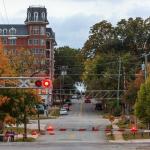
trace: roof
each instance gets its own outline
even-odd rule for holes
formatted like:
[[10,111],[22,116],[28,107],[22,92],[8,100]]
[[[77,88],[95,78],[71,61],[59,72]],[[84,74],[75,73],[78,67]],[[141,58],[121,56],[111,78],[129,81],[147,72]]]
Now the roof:
[[16,29],[16,35],[28,35],[27,26],[22,24],[0,24],[0,29],[3,29],[1,30],[6,29],[9,31],[9,29],[14,28]]

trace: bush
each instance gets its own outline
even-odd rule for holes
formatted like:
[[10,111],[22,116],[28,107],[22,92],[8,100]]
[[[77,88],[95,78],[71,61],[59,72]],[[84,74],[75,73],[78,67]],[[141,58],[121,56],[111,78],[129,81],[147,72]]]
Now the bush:
[[115,107],[114,110],[113,115],[116,116],[120,116],[121,114],[121,107]]
[[61,110],[57,107],[52,107],[54,108],[51,108],[50,112],[50,116],[59,116],[59,110]]

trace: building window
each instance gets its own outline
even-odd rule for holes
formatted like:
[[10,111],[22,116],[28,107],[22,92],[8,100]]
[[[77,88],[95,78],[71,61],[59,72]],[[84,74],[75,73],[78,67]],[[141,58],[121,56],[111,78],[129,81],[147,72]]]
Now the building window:
[[15,28],[11,28],[9,31],[10,36],[11,35],[15,35],[16,33],[16,29]]
[[38,12],[34,12],[34,21],[38,21]]
[[2,29],[0,29],[0,35],[2,35]]
[[40,33],[40,29],[39,26],[33,26],[31,29],[31,33],[34,35],[38,35]]
[[39,44],[39,40],[38,39],[34,39],[33,41],[33,45],[38,45]]
[[7,35],[7,29],[3,29],[3,35]]
[[44,56],[44,49],[34,48],[32,50],[31,48],[31,53],[34,54],[43,54]]
[[45,27],[41,27],[40,29],[40,33],[41,35],[45,35]]
[[28,19],[30,22],[31,18],[31,14],[32,13],[28,12]]
[[42,12],[41,16],[43,21],[44,19],[45,21],[45,12]]
[[45,40],[44,39],[40,39],[40,45],[43,46],[45,45]]
[[9,42],[10,45],[16,45],[16,39],[10,39]]
[[6,45],[7,43],[7,38],[3,38],[2,40],[2,44]]
[[29,39],[28,41],[28,45],[32,45],[33,43],[32,39]]

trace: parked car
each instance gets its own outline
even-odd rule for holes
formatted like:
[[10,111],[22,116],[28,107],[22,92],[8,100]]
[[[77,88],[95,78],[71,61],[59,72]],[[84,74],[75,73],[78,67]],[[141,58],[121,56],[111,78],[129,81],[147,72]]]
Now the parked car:
[[87,103],[91,103],[91,100],[89,99],[85,99],[85,101],[83,102]]
[[36,108],[39,114],[44,114],[45,109],[44,108],[43,104],[40,104],[36,105]]
[[60,115],[67,115],[68,113],[68,112],[65,108],[61,108],[60,111]]
[[70,110],[70,108],[69,104],[64,104],[63,107],[65,109],[68,111]]
[[91,97],[87,96],[86,98],[85,96],[85,103],[91,103]]
[[102,104],[100,103],[96,103],[95,108],[95,110],[100,110],[101,112],[102,108]]
[[69,106],[73,104],[72,103],[70,99],[66,99],[65,102],[65,104],[68,104]]

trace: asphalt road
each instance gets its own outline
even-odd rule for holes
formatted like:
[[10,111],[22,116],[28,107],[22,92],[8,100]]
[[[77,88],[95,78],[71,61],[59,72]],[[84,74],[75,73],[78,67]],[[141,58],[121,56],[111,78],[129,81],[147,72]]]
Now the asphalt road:
[[[49,121],[48,126],[52,126],[54,129],[54,135],[49,135],[47,132],[47,135],[42,136],[37,140],[40,142],[51,142],[55,141],[60,142],[64,141],[81,142],[107,142],[104,131],[105,127],[109,124],[109,121],[105,119],[104,119],[99,115],[97,115],[94,109],[94,104],[90,103],[85,104],[83,100],[78,101],[77,99],[72,106],[71,110],[69,113],[69,115],[63,116],[62,115],[59,119],[51,120]],[[92,128],[98,128],[102,130],[100,131],[92,131]],[[66,129],[66,131],[58,131],[61,129]],[[80,130],[86,130],[84,131],[78,131]]]
[[[47,124],[47,126],[52,126],[54,129],[53,134],[55,135],[49,135],[48,131],[47,134],[39,137],[36,142],[32,143],[0,143],[0,150],[38,150],[91,150],[101,150],[99,149],[106,150],[150,150],[150,144],[139,143],[123,143],[119,144],[115,143],[108,143],[108,142],[105,136],[104,130],[105,126],[110,122],[105,119],[104,119],[94,111],[94,105],[92,104],[86,104],[81,100],[79,101],[74,101],[74,103],[72,107],[72,109],[67,116],[61,116],[59,119],[41,120],[41,125],[43,125]],[[91,131],[92,127],[96,127],[100,129],[102,130],[100,131]],[[67,130],[65,131],[59,131],[60,128],[64,128]],[[86,131],[80,131],[77,129],[86,129]]]
[[36,149],[41,150],[150,150],[149,144],[117,144],[99,143],[86,143],[78,142],[72,143],[74,142],[65,142],[61,143],[40,143],[20,143],[0,144],[0,150],[38,150]]

